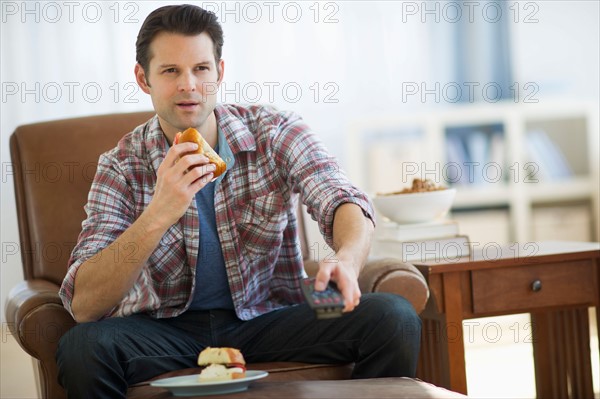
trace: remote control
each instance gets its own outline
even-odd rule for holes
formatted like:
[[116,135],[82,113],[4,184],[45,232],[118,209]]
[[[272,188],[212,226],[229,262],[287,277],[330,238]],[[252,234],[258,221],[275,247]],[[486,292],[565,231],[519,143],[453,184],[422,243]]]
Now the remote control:
[[323,291],[315,291],[314,288],[315,278],[307,278],[302,281],[302,290],[308,304],[315,312],[317,318],[320,319],[336,318],[341,316],[344,305],[344,301],[342,296],[335,283],[330,282],[327,288]]

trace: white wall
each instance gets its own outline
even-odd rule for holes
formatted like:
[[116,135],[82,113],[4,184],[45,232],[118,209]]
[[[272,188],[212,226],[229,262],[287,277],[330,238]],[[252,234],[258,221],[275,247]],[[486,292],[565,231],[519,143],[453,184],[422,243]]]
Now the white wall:
[[[352,121],[371,113],[408,113],[418,109],[445,106],[430,96],[421,102],[420,96],[404,97],[405,83],[448,82],[453,76],[451,72],[454,49],[451,34],[453,17],[445,2],[426,2],[433,14],[426,13],[421,2],[258,2],[250,3],[197,2],[216,11],[223,23],[225,32],[224,58],[226,62],[225,86],[229,91],[222,95],[224,101],[265,102],[301,113],[344,165],[353,161],[344,158],[345,134]],[[144,16],[164,2],[6,2],[2,4],[1,75],[2,85],[0,155],[2,163],[1,214],[2,218],[1,235],[2,253],[0,294],[3,320],[5,299],[9,289],[22,279],[20,255],[11,250],[18,241],[12,180],[9,170],[8,138],[16,126],[37,121],[104,113],[151,109],[150,101],[134,85],[135,39]],[[540,84],[540,98],[547,95],[584,96],[598,100],[598,2],[528,2],[537,5],[537,23],[511,22],[515,80],[521,82],[534,81]],[[474,10],[473,17],[485,23],[482,4]],[[523,9],[523,3],[517,3],[522,18],[535,10]],[[465,19],[469,11],[462,2],[458,3]],[[262,97],[256,100],[257,88],[261,89]],[[275,89],[269,99],[269,85]],[[295,21],[298,7],[302,16]],[[296,96],[298,86],[303,94]],[[61,88],[60,99],[56,88]]]
[[599,58],[600,38],[599,28],[600,2],[594,1],[542,1],[544,2],[528,2],[536,7],[521,7],[520,22],[512,24],[512,34],[511,39],[514,74],[514,80],[522,84],[526,82],[534,82],[540,87],[539,98],[553,97],[583,99],[598,101],[600,88],[599,73]]

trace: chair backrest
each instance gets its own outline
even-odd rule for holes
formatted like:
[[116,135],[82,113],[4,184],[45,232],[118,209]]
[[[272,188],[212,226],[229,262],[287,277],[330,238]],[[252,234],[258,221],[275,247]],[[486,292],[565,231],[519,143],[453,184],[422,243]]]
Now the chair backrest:
[[23,267],[25,279],[44,279],[60,284],[66,272],[68,259],[78,237],[85,214],[83,209],[95,173],[99,155],[114,146],[122,136],[150,118],[154,114],[149,112],[84,117],[25,125],[17,128],[9,140],[11,153]]
[[[19,126],[10,138],[10,149],[11,153],[23,267],[25,279],[45,279],[60,285],[66,273],[68,260],[81,230],[81,223],[85,217],[84,208],[100,154],[115,146],[121,137],[149,119],[153,115],[152,111],[84,117]],[[308,253],[302,217],[302,212],[298,212],[301,244],[306,259]]]

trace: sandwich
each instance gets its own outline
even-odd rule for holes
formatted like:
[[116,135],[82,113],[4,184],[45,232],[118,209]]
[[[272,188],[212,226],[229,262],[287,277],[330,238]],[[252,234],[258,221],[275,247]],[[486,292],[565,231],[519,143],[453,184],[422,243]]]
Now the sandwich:
[[199,354],[198,361],[198,365],[204,368],[199,376],[199,382],[223,381],[244,378],[246,375],[245,360],[239,349],[225,347],[217,348],[207,347]]
[[190,127],[183,132],[178,132],[175,137],[173,145],[186,142],[192,142],[198,144],[198,149],[190,153],[197,154],[203,154],[209,158],[209,162],[215,165],[216,169],[213,175],[215,178],[224,173],[227,167],[226,163],[222,159],[206,141],[196,129]]

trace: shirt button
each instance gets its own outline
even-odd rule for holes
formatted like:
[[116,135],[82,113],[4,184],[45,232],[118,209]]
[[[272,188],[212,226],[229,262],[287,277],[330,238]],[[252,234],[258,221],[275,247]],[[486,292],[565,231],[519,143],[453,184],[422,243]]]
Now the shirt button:
[[230,163],[232,159],[230,157],[226,157],[225,160],[226,163]]

